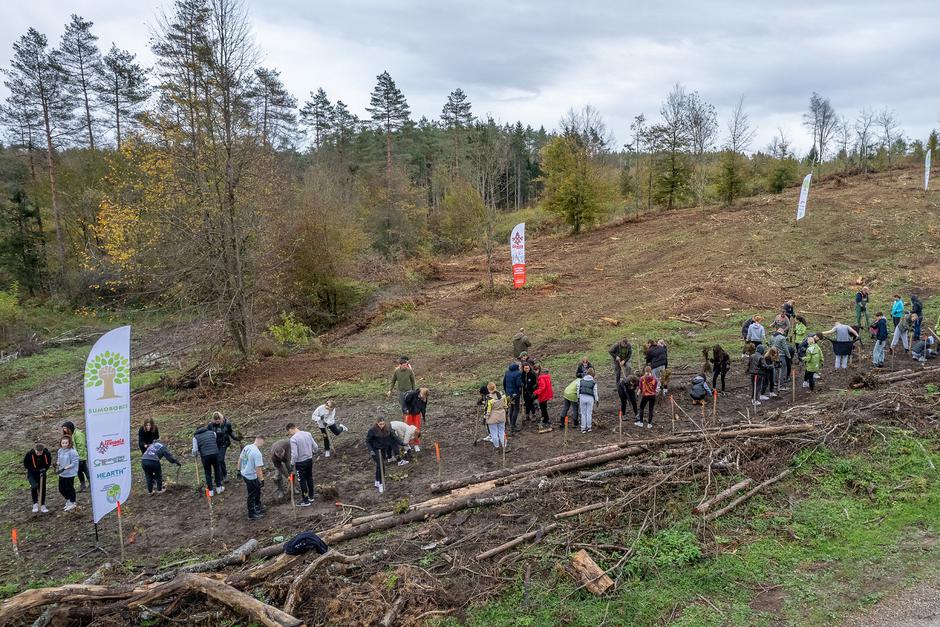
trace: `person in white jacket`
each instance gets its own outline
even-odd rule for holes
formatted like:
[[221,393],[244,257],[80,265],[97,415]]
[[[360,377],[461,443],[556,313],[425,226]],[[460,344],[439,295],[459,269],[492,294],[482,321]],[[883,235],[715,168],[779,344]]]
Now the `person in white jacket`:
[[334,400],[328,399],[326,402],[315,409],[312,415],[313,420],[319,428],[322,434],[324,447],[324,457],[331,457],[331,438],[327,431],[328,430],[334,435],[339,435],[349,430],[345,425],[336,423],[336,409]]
[[[390,421],[389,425],[391,432],[399,441],[403,443],[402,454],[398,456],[403,458],[403,453],[411,449],[407,443],[420,435],[420,431],[416,426],[408,424],[402,421]],[[398,465],[405,465],[409,463],[406,459],[400,459]]]

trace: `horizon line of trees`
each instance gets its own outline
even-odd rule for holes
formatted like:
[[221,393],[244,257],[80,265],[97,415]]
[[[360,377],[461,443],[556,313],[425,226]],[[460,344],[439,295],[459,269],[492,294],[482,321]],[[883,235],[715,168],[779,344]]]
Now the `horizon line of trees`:
[[[721,130],[715,107],[679,84],[669,92],[655,121],[638,114],[630,125],[631,141],[618,149],[603,117],[592,105],[566,112],[555,131],[475,116],[468,95],[458,87],[447,96],[439,118],[414,120],[406,97],[386,70],[379,75],[362,119],[320,87],[301,104],[284,86],[276,69],[262,66],[242,0],[174,0],[153,27],[154,68],[143,68],[132,53],[113,45],[103,54],[90,21],[73,14],[57,47],[33,27],[14,43],[12,60],[2,71],[9,94],[0,111],[8,145],[0,151],[0,286],[16,285],[22,295],[75,306],[119,302],[170,306],[219,316],[238,352],[249,353],[261,327],[279,311],[292,310],[313,328],[324,328],[340,320],[406,257],[483,249],[492,286],[495,243],[509,232],[502,215],[537,205],[577,232],[613,213],[723,203],[762,191],[778,192],[798,182],[800,166],[846,172],[889,168],[937,146],[936,132],[925,142],[905,139],[892,112],[864,109],[852,122],[836,113],[828,99],[813,93],[804,122],[814,141],[809,154],[799,160],[781,129],[766,150],[751,151],[756,133],[741,97]],[[302,138],[310,140],[307,150],[297,148]]]

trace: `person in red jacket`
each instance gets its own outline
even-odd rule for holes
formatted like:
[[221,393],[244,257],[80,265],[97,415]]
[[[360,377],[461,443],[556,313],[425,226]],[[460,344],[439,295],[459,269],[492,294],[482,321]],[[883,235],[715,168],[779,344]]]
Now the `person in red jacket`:
[[538,403],[541,415],[541,428],[545,429],[550,427],[550,423],[547,406],[549,401],[553,399],[553,390],[552,383],[549,371],[536,364],[534,370],[537,376],[537,383],[534,395]]
[[638,386],[641,396],[641,400],[638,413],[636,417],[635,425],[642,428],[644,423],[643,418],[644,409],[649,405],[649,420],[646,425],[647,429],[652,429],[653,415],[659,383],[653,375],[651,366],[646,366],[644,374],[639,380]]

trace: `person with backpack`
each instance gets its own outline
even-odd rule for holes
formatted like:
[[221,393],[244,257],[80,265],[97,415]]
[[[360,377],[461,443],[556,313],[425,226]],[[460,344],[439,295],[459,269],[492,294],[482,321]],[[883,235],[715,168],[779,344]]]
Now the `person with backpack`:
[[37,442],[24,456],[23,464],[26,470],[27,478],[30,488],[32,503],[32,513],[49,513],[45,505],[47,492],[47,471],[52,465],[51,453],[46,449],[42,443]]
[[380,494],[384,493],[385,489],[384,479],[386,462],[394,459],[405,444],[396,438],[389,425],[383,418],[379,418],[369,430],[365,438],[367,449],[375,465],[375,486]]
[[[242,450],[239,457],[239,469],[246,486],[246,496],[247,516],[249,520],[256,520],[262,517],[265,512],[261,499],[262,489],[264,485],[264,464],[261,449],[264,443],[264,436],[256,435],[250,444],[246,445]],[[311,436],[309,441],[313,441]]]
[[649,407],[649,417],[645,428],[652,429],[655,404],[659,385],[659,381],[653,376],[651,367],[647,365],[644,370],[644,374],[638,381],[638,387],[641,399],[638,411],[634,425],[641,428],[644,426],[644,412],[646,407]]
[[511,433],[515,434],[519,431],[517,427],[517,422],[520,406],[520,400],[523,390],[523,377],[518,363],[513,363],[508,366],[502,382],[504,392],[507,398],[509,424]]
[[404,416],[406,412],[404,398],[407,393],[417,388],[416,378],[408,357],[401,355],[390,379],[390,384],[386,396],[387,398],[391,397],[392,392],[397,390],[402,414]]
[[810,336],[806,338],[807,346],[804,361],[805,366],[804,375],[803,388],[809,388],[812,392],[815,388],[815,383],[816,375],[821,369],[824,358],[823,352],[817,341],[816,336]]
[[172,464],[180,467],[181,463],[176,459],[165,445],[157,439],[149,445],[142,455],[141,464],[145,477],[148,494],[152,496],[159,494],[163,494],[165,491],[163,480],[161,459],[165,459]]
[[159,430],[152,418],[146,418],[138,431],[138,447],[143,454],[149,445],[156,441],[160,438]]
[[[637,397],[637,392],[639,381],[639,377],[624,368],[621,371],[621,376],[618,382],[617,390],[620,401],[620,415],[622,420],[627,420],[629,415],[636,416],[638,412]],[[629,402],[631,409],[631,413],[627,414],[627,403]]]
[[541,416],[541,426],[544,430],[550,428],[550,420],[548,410],[548,402],[553,399],[553,389],[551,377],[548,369],[542,367],[537,363],[535,369],[537,373],[537,383],[535,391],[535,398],[538,403]]
[[218,444],[218,439],[215,432],[207,426],[203,426],[195,431],[192,443],[192,456],[199,456],[203,467],[206,485],[210,496],[224,492],[224,488],[222,484],[222,474],[218,455],[219,451]]
[[719,376],[721,380],[721,392],[725,394],[726,388],[725,382],[726,374],[730,371],[731,363],[730,355],[717,343],[712,349],[710,358],[707,348],[703,348],[703,355],[706,360],[706,364],[711,367],[712,377],[711,389],[716,390]]
[[290,439],[290,459],[292,460],[300,488],[302,498],[299,507],[309,507],[315,498],[315,490],[313,474],[313,467],[314,457],[319,451],[318,445],[310,432],[299,429],[294,423],[288,423],[286,429]]
[[904,314],[905,303],[899,294],[895,294],[891,312],[894,327],[897,327],[901,318]]
[[907,315],[902,315],[895,327],[891,344],[891,351],[893,352],[898,343],[901,342],[903,346],[905,354],[907,353],[910,347],[910,342],[909,331],[913,314],[909,314]]
[[80,485],[77,491],[80,493],[85,491],[87,482],[89,478],[87,463],[87,441],[85,433],[81,430],[76,428],[75,424],[70,421],[65,421],[62,425],[62,433],[70,437],[74,447],[79,456],[79,461],[76,475],[73,475],[78,478]]
[[831,334],[835,334],[835,339],[831,340],[833,345],[833,351],[835,355],[835,369],[847,369],[850,357],[853,350],[855,341],[860,338],[858,332],[853,328],[840,322],[836,322],[832,329],[823,332],[823,336]]
[[581,378],[576,378],[565,387],[563,394],[563,403],[561,413],[559,419],[560,427],[564,427],[566,419],[569,421],[569,427],[573,428],[579,424],[579,401],[578,386]]
[[625,368],[627,373],[632,372],[632,345],[627,337],[623,337],[620,341],[612,345],[608,352],[612,359],[614,368],[615,380],[620,381],[622,373]]
[[712,395],[712,390],[708,385],[706,377],[702,374],[698,374],[693,376],[690,382],[689,392],[693,405],[704,405],[706,399]]
[[65,500],[63,511],[70,511],[76,507],[76,493],[74,485],[76,475],[77,477],[80,460],[70,435],[63,434],[60,439],[55,466],[55,471],[58,476],[58,490]]
[[312,419],[315,423],[321,432],[324,446],[324,457],[329,458],[331,454],[331,438],[327,432],[329,430],[335,437],[349,430],[345,425],[336,423],[336,408],[334,400],[328,399],[314,410],[312,415]]
[[762,326],[763,317],[759,315],[753,317],[753,322],[748,328],[746,336],[746,341],[755,345],[755,347],[764,343],[766,335],[766,331],[763,325]]
[[592,423],[593,411],[595,404],[599,401],[597,381],[594,379],[595,371],[591,367],[579,381],[578,386],[579,410],[581,433],[586,433],[592,431]]
[[231,422],[226,419],[221,412],[215,411],[207,427],[215,433],[217,439],[218,453],[217,453],[222,483],[226,482],[228,478],[226,462],[226,456],[227,450],[231,445],[232,441],[242,442],[242,438],[236,432]]
[[405,443],[411,445],[416,453],[420,452],[420,434],[423,416],[425,415],[429,396],[429,389],[423,387],[407,393],[404,399],[406,412],[404,418],[404,422],[416,427],[416,437],[411,441]]
[[583,377],[589,369],[594,368],[586,355],[580,361],[577,367],[575,376],[579,379]]
[[528,422],[534,420],[535,410],[535,393],[538,383],[538,378],[532,367],[529,363],[522,363],[522,382],[523,404],[525,412],[524,422]]
[[488,393],[484,413],[484,421],[487,427],[492,445],[497,449],[506,442],[505,432],[507,403],[506,402],[506,397],[499,393],[495,382],[490,382],[487,386]]
[[888,335],[887,326],[887,321],[883,313],[879,311],[876,313],[875,320],[873,327],[875,340],[872,355],[872,363],[874,368],[883,368],[885,359],[885,349],[887,342]]
[[855,306],[856,326],[861,327],[861,320],[863,314],[867,323],[864,328],[870,327],[870,321],[868,311],[867,309],[870,297],[869,288],[865,286],[855,294]]

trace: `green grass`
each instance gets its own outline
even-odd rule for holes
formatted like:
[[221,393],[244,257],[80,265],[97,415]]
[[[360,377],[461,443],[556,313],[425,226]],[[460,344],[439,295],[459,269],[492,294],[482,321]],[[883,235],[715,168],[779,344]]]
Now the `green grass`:
[[81,374],[87,354],[88,347],[81,345],[49,349],[38,354],[18,359],[0,366],[0,399],[8,397],[20,392],[32,389],[44,383],[70,373]]
[[[687,515],[696,495],[681,492],[664,508],[676,514],[667,528],[640,537],[633,556],[624,567],[619,590],[607,599],[576,590],[572,580],[552,567],[556,560],[545,546],[528,546],[523,553],[545,576],[533,576],[528,605],[523,608],[521,584],[512,586],[504,594],[470,611],[466,625],[597,625],[606,619],[608,624],[651,625],[671,621],[677,625],[713,625],[830,624],[848,612],[872,604],[885,593],[921,575],[939,571],[940,549],[935,540],[940,531],[940,476],[930,465],[940,466],[937,440],[917,438],[899,430],[881,428],[867,452],[843,458],[827,448],[802,453],[794,462],[797,467],[793,477],[771,493],[756,497],[733,514],[719,519],[713,528],[714,544],[705,546],[696,532],[699,524]],[[777,586],[784,596],[779,614],[758,611],[750,606],[761,590]],[[631,544],[636,530],[612,527],[604,540],[581,538],[585,541]],[[614,553],[599,561],[601,568],[613,567],[620,555]],[[523,565],[508,574],[513,581],[522,582]],[[453,619],[442,624],[458,625]]]
[[[26,472],[23,466],[23,459],[30,446],[25,446],[22,451],[16,450],[0,450],[0,507],[12,507],[7,503],[18,498],[24,506],[29,503],[29,486],[26,476]],[[47,491],[51,486],[54,490],[55,476],[51,472],[47,481]],[[49,449],[54,452],[54,447]]]

